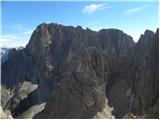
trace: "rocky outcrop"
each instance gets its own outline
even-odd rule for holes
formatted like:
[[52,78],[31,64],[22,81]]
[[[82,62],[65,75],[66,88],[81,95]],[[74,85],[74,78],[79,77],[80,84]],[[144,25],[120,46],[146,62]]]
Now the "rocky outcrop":
[[6,105],[9,100],[9,99],[13,97],[12,92],[3,85],[0,86],[0,90],[1,96],[0,97],[1,101],[1,105],[0,105],[2,108]]
[[133,114],[129,112],[130,113],[128,113],[122,118],[125,119],[136,119],[137,117],[133,115]]
[[11,92],[11,90],[7,90],[4,86],[2,86],[1,91],[2,95],[1,93],[1,105],[3,108],[4,109],[10,110],[12,114],[13,117],[17,117],[22,111],[23,113],[23,109],[25,109],[25,105],[21,106],[22,101],[26,99],[27,99],[27,98],[29,95],[30,94],[37,88],[37,85],[33,84],[29,83],[31,82],[26,82],[26,80],[23,84],[19,85],[18,84],[18,88],[14,90],[14,88]]
[[18,116],[18,119],[32,119],[34,115],[40,112],[44,109],[45,105],[45,103],[41,103],[43,104],[34,105],[24,112]]
[[147,30],[140,38],[139,42],[137,44],[136,48],[137,58],[136,56],[137,62],[137,69],[135,73],[135,88],[134,86],[135,92],[135,96],[133,106],[133,111],[136,111],[137,114],[145,114],[148,110],[150,108],[155,105],[159,97],[159,66],[158,68],[159,60],[159,31],[158,28],[155,34],[151,31]]
[[96,115],[92,118],[95,119],[106,119],[106,118],[110,119],[114,119],[116,117],[112,115],[112,113],[113,107],[111,107],[108,105],[108,101],[106,98],[106,104],[104,108],[101,112],[97,112]]
[[159,94],[159,80],[158,75],[159,70],[158,66],[159,62],[158,52],[159,44],[159,39],[158,37],[159,35],[158,28],[155,34],[152,31],[146,30],[143,36],[142,34],[141,37],[139,41],[129,50],[129,54],[125,57],[121,57],[117,63],[111,65],[110,69],[113,70],[110,75],[111,79],[110,77],[109,83],[106,88],[107,96],[109,100],[109,105],[114,106],[114,110],[113,113],[116,117],[121,118],[128,112],[130,112],[134,114],[134,115],[141,116],[147,113],[148,109],[155,104],[159,97],[158,92]]
[[[156,67],[159,63],[158,59],[158,32],[154,33],[147,30],[143,36],[142,35],[138,43],[134,43],[133,38],[117,29],[103,29],[98,32],[88,29],[84,29],[79,26],[75,27],[70,26],[66,26],[51,23],[51,24],[40,24],[33,33],[29,42],[26,47],[22,50],[17,51],[15,48],[11,50],[8,55],[8,60],[2,64],[2,84],[11,89],[17,89],[19,85],[21,86],[24,81],[27,81],[38,86],[35,91],[30,94],[18,104],[14,111],[21,111],[17,114],[24,116],[23,115],[27,109],[29,111],[32,106],[47,102],[44,110],[33,117],[36,118],[105,118],[103,117],[112,118],[123,118],[126,114],[131,112],[135,115],[141,115],[147,112],[158,100],[158,73],[159,69]],[[148,102],[146,99],[151,93],[151,97]]]
[[8,110],[3,110],[3,109],[0,105],[0,119],[13,119],[13,118],[10,111]]

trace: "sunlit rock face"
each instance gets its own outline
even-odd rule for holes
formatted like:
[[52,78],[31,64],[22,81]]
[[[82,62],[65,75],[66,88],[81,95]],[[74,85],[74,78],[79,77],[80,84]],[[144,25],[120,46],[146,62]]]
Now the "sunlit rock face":
[[20,119],[32,119],[34,115],[40,112],[44,109],[45,105],[45,103],[40,104],[34,105],[32,106],[21,114],[16,118]]
[[104,105],[104,109],[101,111],[97,112],[93,118],[94,119],[107,119],[105,118],[109,119],[113,119],[116,117],[112,115],[113,107],[111,107],[108,105],[108,101],[106,98],[106,105]]
[[3,109],[0,105],[0,119],[13,119],[13,118],[10,111],[8,110],[3,110]]
[[[2,64],[2,84],[11,90],[16,89],[16,90],[27,81],[37,86],[25,99],[21,101],[16,110],[20,111],[19,115],[23,116],[26,110],[30,112],[32,108],[36,111],[38,107],[33,107],[36,105],[40,105],[47,102],[44,109],[33,117],[35,118],[123,118],[126,114],[131,112],[134,115],[142,115],[148,112],[148,111],[158,101],[158,72],[158,68],[153,66],[158,66],[159,63],[158,58],[158,32],[154,33],[150,31],[146,31],[144,35],[140,39],[138,43],[134,43],[132,37],[121,31],[116,29],[103,29],[98,32],[87,29],[86,30],[80,27],[65,26],[51,23],[51,24],[40,24],[33,33],[29,42],[25,48],[19,51],[12,49],[8,54],[8,60]],[[149,103],[145,100],[148,95],[152,93]],[[18,108],[25,108],[23,110]],[[145,88],[146,84],[148,87]]]

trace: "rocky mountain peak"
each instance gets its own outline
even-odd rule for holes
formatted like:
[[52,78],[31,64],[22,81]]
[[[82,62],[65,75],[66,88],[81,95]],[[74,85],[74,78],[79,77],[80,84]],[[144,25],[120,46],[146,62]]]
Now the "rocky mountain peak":
[[[94,31],[91,30],[87,28],[86,30],[82,29],[82,27],[78,26],[76,28],[71,26],[65,26],[53,23],[49,24],[42,23],[44,24],[39,25],[32,35],[30,41],[27,46],[26,48],[31,54],[35,54],[38,56],[43,56],[50,48],[54,49],[60,53],[63,53],[64,47],[67,52],[71,46],[73,50],[81,47],[76,47],[79,45],[91,47],[99,47],[103,48],[105,53],[107,54],[111,54],[114,56],[122,56],[126,54],[128,49],[133,46],[135,44],[132,38],[128,35],[124,33],[120,30],[114,29],[103,29],[98,32]],[[74,50],[77,51],[79,50]]]
[[147,30],[144,32],[145,33],[140,36],[140,40],[138,41],[140,45],[142,42],[143,44],[146,43],[147,44],[148,43],[149,45],[149,42],[152,42],[152,38],[153,38],[155,33],[153,31]]
[[[35,105],[47,102],[43,111],[34,116],[36,118],[86,118],[103,117],[107,116],[110,118],[122,118],[128,113],[132,113],[135,115],[141,115],[153,112],[152,107],[155,108],[154,105],[158,103],[158,73],[159,69],[157,67],[159,63],[158,59],[158,39],[159,41],[158,28],[156,34],[148,30],[141,37],[138,43],[134,43],[133,38],[120,30],[114,29],[103,29],[97,32],[86,28],[86,30],[79,26],[75,27],[71,26],[65,26],[53,23],[49,24],[43,23],[36,28],[33,33],[29,42],[25,48],[19,51],[11,50],[8,61],[2,64],[2,84],[16,92],[23,84],[26,81],[30,82],[38,86],[22,100],[18,103],[14,103],[13,106],[9,106],[12,110],[12,115],[18,115]],[[148,95],[151,97],[147,99]]]

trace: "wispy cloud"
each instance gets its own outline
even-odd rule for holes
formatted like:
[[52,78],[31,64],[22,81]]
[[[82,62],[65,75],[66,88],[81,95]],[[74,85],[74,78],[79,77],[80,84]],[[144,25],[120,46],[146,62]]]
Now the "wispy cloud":
[[83,13],[87,14],[91,14],[96,11],[101,10],[103,10],[111,7],[112,6],[108,6],[105,4],[98,4],[92,3],[92,4],[85,6],[82,10]]
[[11,34],[7,34],[5,35],[1,35],[0,40],[0,47],[14,47],[25,46],[28,42],[29,41],[24,39],[14,36],[16,35]]
[[22,32],[21,35],[27,35],[32,33],[33,31],[34,30],[30,30],[28,31]]
[[0,37],[0,41],[1,43],[8,42],[11,40],[13,40],[17,39],[17,37],[13,35],[9,34],[5,35],[3,35]]
[[133,8],[127,10],[126,12],[125,10],[125,14],[127,14],[127,15],[135,13],[140,11],[147,7],[148,6],[143,6],[139,7]]
[[14,30],[20,32],[29,30],[30,29],[21,24],[14,24],[12,25],[3,25],[4,28],[5,26],[5,28]]
[[3,27],[7,28],[8,29],[14,30],[17,34],[23,35],[27,35],[32,33],[33,31],[33,29],[23,26],[25,25],[19,24],[14,24],[12,25],[4,25]]
[[4,28],[13,30],[19,33],[24,33],[28,31],[34,31],[32,29],[25,26],[21,24],[14,24],[12,25],[3,25]]
[[25,46],[28,42],[32,32],[33,32],[33,29],[32,29],[20,24],[15,24],[11,25],[3,25],[3,26],[6,30],[9,29],[14,32],[3,31],[2,35],[0,37],[0,47],[12,47]]

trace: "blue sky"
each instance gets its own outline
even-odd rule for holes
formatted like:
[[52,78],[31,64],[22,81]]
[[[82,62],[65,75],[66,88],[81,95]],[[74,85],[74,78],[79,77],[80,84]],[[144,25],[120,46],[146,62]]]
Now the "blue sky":
[[133,37],[135,41],[138,41],[140,34],[143,34],[146,29],[151,29],[149,30],[155,31],[158,27],[158,2],[155,0],[148,0],[138,1],[130,0],[130,2],[126,0],[120,1],[113,0],[111,1],[87,1],[89,2],[81,1],[76,2],[72,1],[58,1],[60,2],[52,1],[46,1],[48,2],[40,1],[13,1],[7,0],[9,1],[1,1],[1,18],[2,22],[1,40],[0,45],[4,47],[10,47],[25,46],[28,42],[33,31],[39,24],[44,23],[57,23],[65,25],[70,25],[75,26],[79,25],[84,28],[88,27],[89,28],[97,31],[103,28],[114,28],[122,30]]

